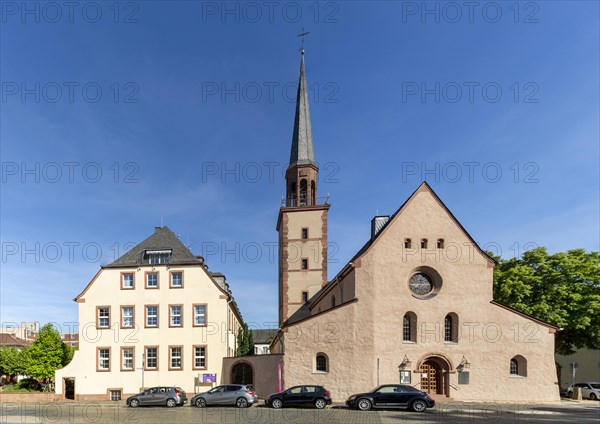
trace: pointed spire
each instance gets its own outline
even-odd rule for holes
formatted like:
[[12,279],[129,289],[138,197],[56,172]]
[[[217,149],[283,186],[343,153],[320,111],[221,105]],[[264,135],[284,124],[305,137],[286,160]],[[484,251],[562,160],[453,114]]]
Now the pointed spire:
[[301,62],[296,104],[296,109],[291,153],[289,166],[308,164],[316,165],[314,157],[312,134],[309,107],[308,94],[305,71],[304,56],[304,50],[302,47],[301,52]]

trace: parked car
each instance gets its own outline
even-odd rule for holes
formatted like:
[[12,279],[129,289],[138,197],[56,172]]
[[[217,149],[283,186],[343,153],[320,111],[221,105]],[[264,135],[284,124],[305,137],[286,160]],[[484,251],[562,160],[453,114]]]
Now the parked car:
[[184,405],[187,401],[186,392],[178,387],[173,387],[162,386],[158,387],[155,387],[148,389],[141,393],[129,397],[126,401],[127,405],[134,408],[140,406],[163,406],[172,407]]
[[208,391],[194,395],[191,400],[191,404],[200,407],[215,406],[234,405],[240,408],[248,407],[257,402],[258,398],[257,396],[249,385],[236,384],[228,384],[215,387]]
[[332,403],[330,392],[322,386],[308,385],[303,385],[301,386],[295,386],[279,393],[269,395],[265,400],[265,404],[273,408],[278,409],[287,406],[313,406],[321,410]]
[[600,382],[586,382],[584,383],[578,383],[572,384],[568,387],[567,392],[567,397],[573,397],[573,388],[577,387],[581,388],[582,396],[583,398],[587,398],[591,400],[596,400],[600,399]]
[[346,404],[348,407],[366,411],[372,408],[409,408],[417,412],[422,412],[429,408],[434,407],[435,402],[428,394],[408,385],[383,385],[376,388],[370,392],[352,395],[347,399]]

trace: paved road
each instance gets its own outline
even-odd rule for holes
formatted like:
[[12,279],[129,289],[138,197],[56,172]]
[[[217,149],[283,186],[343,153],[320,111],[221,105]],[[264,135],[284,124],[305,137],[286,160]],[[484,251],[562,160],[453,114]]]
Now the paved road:
[[17,404],[13,403],[1,403],[0,423],[97,423],[101,424],[120,423],[178,423],[243,424],[320,424],[339,423],[344,424],[399,423],[515,424],[597,424],[600,420],[600,402],[563,402],[559,404],[547,405],[473,404],[455,403],[439,404],[433,409],[421,414],[399,410],[393,410],[361,412],[340,407],[329,407],[325,410],[303,409],[292,409],[274,410],[261,405],[246,409],[228,408],[216,408],[200,409],[188,406],[169,409],[163,407],[127,408],[123,402],[89,403]]

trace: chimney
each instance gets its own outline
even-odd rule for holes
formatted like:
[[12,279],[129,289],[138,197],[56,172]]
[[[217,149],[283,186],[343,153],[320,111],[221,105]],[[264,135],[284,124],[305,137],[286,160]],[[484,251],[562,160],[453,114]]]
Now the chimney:
[[374,239],[381,229],[386,225],[390,218],[390,216],[376,216],[372,219],[371,224],[371,239]]

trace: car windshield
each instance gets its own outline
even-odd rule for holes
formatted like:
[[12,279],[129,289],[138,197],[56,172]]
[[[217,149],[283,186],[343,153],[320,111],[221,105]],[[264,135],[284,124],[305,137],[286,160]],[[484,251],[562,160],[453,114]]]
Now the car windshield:
[[591,383],[589,384],[593,387],[592,388],[596,389],[600,389],[600,383]]

